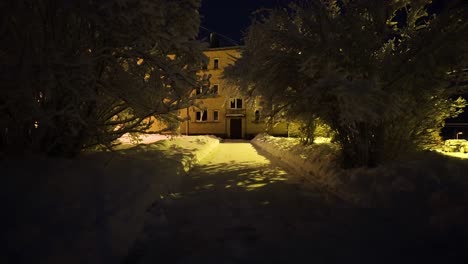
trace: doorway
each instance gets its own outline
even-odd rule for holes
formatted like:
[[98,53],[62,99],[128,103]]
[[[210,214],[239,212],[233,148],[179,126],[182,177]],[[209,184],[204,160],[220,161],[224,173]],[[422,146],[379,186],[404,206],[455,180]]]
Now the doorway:
[[241,139],[242,137],[242,119],[230,119],[230,138],[233,139]]

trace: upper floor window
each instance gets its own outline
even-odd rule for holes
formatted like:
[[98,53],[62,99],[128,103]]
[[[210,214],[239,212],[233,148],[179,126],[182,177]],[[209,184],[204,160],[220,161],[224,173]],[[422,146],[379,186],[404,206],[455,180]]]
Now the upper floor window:
[[230,106],[230,108],[235,109],[240,109],[244,108],[242,106],[242,99],[238,98],[234,98],[236,99],[231,99]]
[[213,110],[213,121],[219,121],[219,111],[215,110],[214,112]]
[[196,122],[202,122],[207,121],[208,117],[207,119],[207,111],[197,111],[196,114]]
[[213,68],[215,69],[219,69],[219,59],[217,58],[214,59],[214,64]]
[[212,93],[216,95],[217,94],[218,94],[219,89],[219,85],[218,84],[214,84],[212,88]]

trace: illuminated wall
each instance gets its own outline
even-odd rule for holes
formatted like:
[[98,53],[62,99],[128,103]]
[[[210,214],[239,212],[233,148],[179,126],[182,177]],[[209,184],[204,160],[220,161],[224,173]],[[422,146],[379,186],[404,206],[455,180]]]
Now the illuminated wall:
[[[238,94],[236,87],[230,86],[222,77],[223,69],[229,65],[234,63],[236,58],[240,58],[240,47],[225,47],[223,48],[212,48],[205,51],[205,55],[209,58],[209,62],[206,66],[200,73],[211,75],[210,81],[212,90],[217,85],[217,93],[213,97],[195,100],[198,107],[192,107],[180,110],[180,114],[183,119],[188,117],[188,121],[182,123],[179,129],[179,133],[193,135],[208,134],[228,138],[238,137],[235,135],[238,131],[240,138],[251,138],[259,133],[266,132],[266,127],[261,105],[258,98],[244,98]],[[285,123],[281,123],[267,131],[273,135],[287,135],[289,126]],[[155,124],[152,130],[163,127],[159,124]],[[230,119],[241,119],[236,123],[232,123]],[[241,126],[239,131],[230,125]],[[205,110],[205,114],[200,112]],[[240,98],[241,101],[235,100]]]

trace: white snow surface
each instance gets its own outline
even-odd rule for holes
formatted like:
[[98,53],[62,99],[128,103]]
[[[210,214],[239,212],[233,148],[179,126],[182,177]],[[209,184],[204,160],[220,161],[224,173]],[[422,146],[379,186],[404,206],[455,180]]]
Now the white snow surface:
[[[148,144],[157,142],[157,141],[169,139],[173,137],[174,136],[169,135],[155,134],[142,134],[138,136],[138,140],[139,140],[141,144]],[[118,141],[122,143],[127,145],[130,144],[134,144],[134,140],[132,138],[129,134],[130,133],[127,133],[120,137]],[[178,136],[179,138],[185,136]]]
[[[320,185],[344,200],[359,206],[367,207],[420,206],[425,206],[441,199],[448,199],[446,191],[454,185],[459,185],[461,189],[468,187],[468,163],[459,157],[448,157],[434,151],[414,154],[403,159],[385,163],[375,168],[369,168],[341,169],[339,165],[339,147],[322,139],[314,144],[307,146],[301,145],[298,138],[289,138],[273,137],[266,134],[260,134],[250,142],[282,162],[296,172],[303,180],[304,184]],[[468,203],[468,194],[462,199],[452,201],[455,207],[459,203]],[[405,195],[415,198],[413,199],[400,199]],[[408,204],[394,204],[400,202]]]
[[11,260],[20,263],[119,263],[119,259],[124,256],[143,226],[146,210],[162,195],[166,195],[177,191],[182,180],[190,168],[218,146],[220,139],[210,136],[188,136],[161,140],[151,144],[143,144],[111,153],[88,153],[76,159],[50,158],[38,157],[34,158],[0,161],[3,182],[0,194],[6,203],[8,232],[5,237],[8,241],[7,251]]
[[306,181],[324,186],[330,190],[339,191],[337,187],[342,184],[337,175],[340,173],[337,163],[339,148],[336,144],[330,143],[330,139],[326,138],[318,138],[313,142],[316,144],[306,145],[302,145],[299,138],[272,137],[266,134],[260,134],[250,142],[256,146],[284,163],[292,169]]

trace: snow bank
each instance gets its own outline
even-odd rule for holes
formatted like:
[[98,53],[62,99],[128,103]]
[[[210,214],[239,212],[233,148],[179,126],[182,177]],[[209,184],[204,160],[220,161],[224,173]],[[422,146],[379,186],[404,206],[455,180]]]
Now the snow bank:
[[460,188],[468,190],[468,174],[468,161],[446,157],[435,152],[421,153],[400,161],[384,164],[375,168],[360,168],[345,170],[339,168],[338,157],[339,147],[320,138],[321,143],[305,146],[300,144],[299,139],[274,137],[262,133],[252,140],[253,144],[287,165],[306,181],[323,186],[343,199],[360,206],[371,207],[390,207],[415,205],[414,199],[403,201],[397,197],[409,193],[417,193],[420,197],[424,196],[427,200],[433,193],[456,183],[461,184]]
[[74,160],[45,158],[0,161],[3,181],[1,193],[3,201],[7,201],[6,208],[12,218],[7,218],[8,262],[17,263],[119,263],[120,257],[124,256],[144,224],[145,212],[154,200],[163,195],[178,191],[180,183],[188,170],[217,146],[220,140],[214,137],[198,136],[196,137],[178,137],[153,143],[120,150],[114,153],[91,153]]
[[169,135],[157,134],[142,134],[137,137],[139,138],[135,138],[133,137],[128,133],[126,133],[119,138],[119,141],[124,144],[133,144],[135,140],[137,140],[142,144],[148,144],[157,142],[157,141],[169,139],[173,136]]
[[314,184],[318,184],[328,189],[329,191],[346,200],[355,199],[354,197],[349,197],[349,192],[343,184],[339,177],[341,172],[337,164],[339,149],[336,144],[330,143],[330,139],[321,138],[317,138],[314,144],[305,146],[301,144],[299,138],[289,138],[275,137],[264,134],[260,134],[251,141],[253,145],[268,153],[275,158],[283,162],[300,176],[305,185],[308,182]]
[[316,144],[309,146],[302,146],[296,138],[277,138],[266,135],[259,135],[251,141],[257,147],[285,163],[307,181],[315,184],[319,184],[343,199],[357,206],[370,208],[389,208],[400,210],[402,219],[409,214],[418,214],[420,225],[443,232],[450,230],[455,230],[468,235],[468,181],[468,161],[445,156],[435,152],[425,152],[413,155],[407,159],[384,164],[375,168],[361,168],[345,170],[338,168],[337,157],[338,147],[328,144]]

